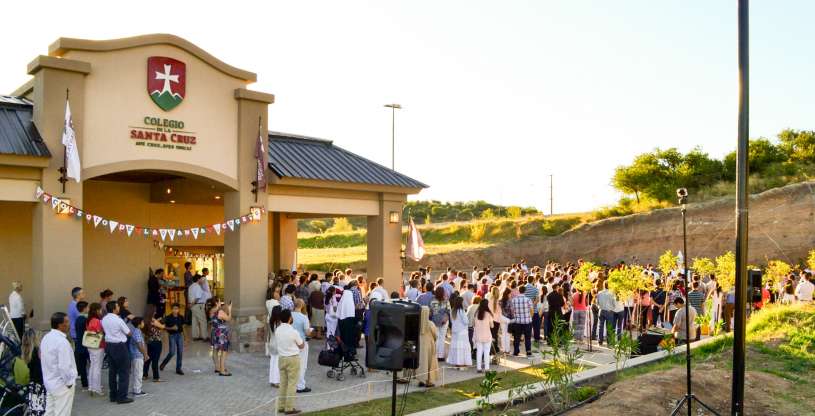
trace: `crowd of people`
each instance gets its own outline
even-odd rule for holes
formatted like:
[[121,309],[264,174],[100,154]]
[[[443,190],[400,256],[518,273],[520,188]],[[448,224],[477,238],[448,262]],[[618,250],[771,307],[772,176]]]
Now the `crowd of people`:
[[[471,273],[449,269],[434,273],[430,266],[411,273],[396,291],[388,292],[382,278],[369,280],[349,269],[324,273],[283,273],[270,280],[266,303],[268,322],[266,353],[269,357],[269,384],[279,390],[278,410],[285,414],[298,414],[294,401],[296,394],[311,392],[306,379],[310,339],[339,339],[354,352],[369,331],[368,312],[372,302],[396,299],[414,302],[421,306],[420,351],[419,369],[402,375],[401,383],[414,377],[423,387],[433,387],[438,375],[439,361],[460,369],[475,366],[476,372],[488,371],[498,356],[533,357],[533,344],[549,340],[555,330],[570,331],[577,343],[608,342],[610,331],[619,336],[625,330],[642,332],[654,326],[673,332],[678,344],[687,342],[686,328],[694,340],[701,336],[696,317],[707,313],[711,328],[720,325],[729,332],[736,304],[734,291],[723,292],[715,275],[692,275],[689,288],[680,269],[663,276],[651,265],[642,266],[642,272],[652,278],[654,290],[640,292],[622,299],[609,288],[608,275],[616,266],[603,265],[589,274],[592,290],[578,290],[573,283],[582,262],[561,264],[553,262],[529,268],[524,260],[497,272],[492,266],[473,267]],[[165,278],[161,268],[148,280],[147,306],[143,317],[132,314],[127,296],[115,298],[111,289],[102,290],[98,301],[89,303],[82,287],[73,288],[68,310],[51,315],[51,331],[42,336],[24,323],[33,314],[22,304],[22,284],[14,281],[9,299],[9,313],[22,344],[21,366],[27,369],[24,381],[33,385],[31,414],[70,415],[77,383],[92,396],[107,396],[111,402],[126,404],[146,394],[143,381],[163,382],[160,373],[175,358],[175,373],[183,376],[183,351],[187,336],[184,327],[190,326],[191,341],[207,343],[212,351],[214,373],[223,377],[232,376],[226,365],[230,349],[232,306],[214,297],[204,268],[201,275],[192,273],[188,262],[184,278],[188,315],[181,313],[181,304],[172,304],[166,313],[167,289],[181,284]],[[814,285],[811,271],[798,269],[776,286],[765,284],[752,307],[759,309],[769,302],[812,302]],[[108,392],[102,387],[102,370],[108,368]],[[169,350],[162,359],[165,334]],[[684,303],[691,305],[686,317]]]
[[[34,385],[29,390],[29,410],[31,415],[70,415],[74,396],[79,386],[91,396],[108,396],[111,403],[126,404],[148,394],[143,390],[144,381],[149,380],[151,371],[153,384],[165,382],[159,375],[171,361],[175,358],[175,374],[183,376],[183,351],[187,338],[184,327],[192,323],[191,334],[194,341],[208,343],[212,350],[214,372],[220,376],[231,376],[226,364],[230,346],[231,303],[226,303],[213,296],[207,277],[208,271],[205,267],[200,274],[192,274],[187,262],[185,280],[187,302],[183,306],[194,311],[189,319],[182,312],[182,304],[172,303],[167,314],[167,290],[181,283],[168,278],[160,268],[148,280],[147,303],[143,317],[131,313],[129,299],[123,295],[114,299],[114,292],[107,288],[99,293],[99,301],[89,302],[82,287],[76,287],[71,290],[71,299],[66,312],[56,312],[51,317],[51,330],[43,336],[25,324],[26,318],[34,315],[26,311],[21,294],[23,288],[21,282],[13,282],[9,301],[9,313],[23,348],[22,358],[28,370],[22,384]],[[108,388],[106,392],[102,385],[102,372],[105,367],[108,372]],[[165,332],[169,350],[162,359]],[[39,392],[43,393],[41,398],[34,397]]]

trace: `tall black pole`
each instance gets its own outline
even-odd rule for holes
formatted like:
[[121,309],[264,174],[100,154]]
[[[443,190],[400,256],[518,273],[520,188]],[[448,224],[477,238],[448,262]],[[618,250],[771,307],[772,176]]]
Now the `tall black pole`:
[[736,171],[737,204],[736,209],[736,242],[735,255],[736,259],[735,294],[735,313],[732,380],[731,414],[737,416],[744,415],[744,398],[746,318],[745,314],[746,298],[748,239],[748,146],[749,124],[749,21],[748,0],[738,0],[738,47],[739,93],[738,136]]
[[687,265],[688,254],[687,249],[686,226],[686,204],[683,198],[681,206],[683,238],[683,264],[685,279],[686,301],[684,302],[685,314],[685,318],[686,346],[686,379],[687,397],[690,397],[687,401],[687,415],[692,416],[692,396],[691,373],[690,326],[693,324],[689,317],[689,299],[688,294],[690,290],[690,271]]

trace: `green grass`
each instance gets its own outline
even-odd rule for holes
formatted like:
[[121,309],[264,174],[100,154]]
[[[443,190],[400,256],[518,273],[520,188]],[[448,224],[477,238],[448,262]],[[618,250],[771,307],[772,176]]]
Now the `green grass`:
[[[805,382],[815,388],[812,381],[815,370],[815,305],[771,305],[752,316],[747,325],[748,370],[766,372],[789,380]],[[732,332],[691,351],[692,362],[718,361],[732,368],[732,358],[731,353],[733,342]],[[676,366],[685,365],[685,355],[681,354],[672,358],[649,364],[623,370],[620,374],[622,379],[630,378],[656,371],[666,370]]]
[[[478,397],[479,387],[482,377],[440,386],[421,392],[407,393],[404,415]],[[348,415],[361,416],[380,416],[390,414],[391,399],[389,397],[320,411],[306,413],[307,415],[318,416]],[[499,373],[501,385],[498,391],[506,390],[516,386],[542,381],[540,374],[533,367],[503,372]],[[403,404],[401,394],[397,399],[397,409]]]
[[[304,265],[307,270],[322,270],[326,271],[338,268],[343,269],[349,267],[357,269],[367,261],[367,246],[357,246],[356,247],[338,248],[298,248],[298,262]],[[428,254],[443,254],[454,251],[478,249],[488,247],[489,244],[474,242],[472,243],[459,243],[440,245],[429,245],[425,247]]]

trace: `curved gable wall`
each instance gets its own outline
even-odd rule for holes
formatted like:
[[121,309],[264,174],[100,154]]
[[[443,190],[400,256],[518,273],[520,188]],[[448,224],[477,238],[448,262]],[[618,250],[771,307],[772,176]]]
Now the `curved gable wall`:
[[[184,49],[169,44],[155,44],[107,51],[69,50],[61,51],[61,57],[91,63],[91,71],[86,77],[82,156],[83,168],[90,169],[130,161],[154,161],[167,165],[168,169],[177,170],[184,164],[204,166],[229,178],[237,179],[237,102],[234,97],[234,90],[245,86],[248,81],[227,74]],[[183,102],[169,111],[162,110],[151,99],[147,91],[147,58],[152,56],[169,57],[186,63],[186,96]],[[187,150],[151,147],[147,144],[150,140],[131,139],[131,131],[151,126],[145,125],[144,117],[184,121],[183,134],[196,137],[196,143]],[[169,141],[155,144],[172,145],[167,134]],[[144,142],[146,146],[138,146],[136,142]]]

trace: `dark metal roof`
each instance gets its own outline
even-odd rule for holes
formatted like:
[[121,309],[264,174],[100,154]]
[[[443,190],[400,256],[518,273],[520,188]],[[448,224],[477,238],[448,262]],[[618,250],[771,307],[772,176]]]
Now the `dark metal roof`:
[[269,167],[277,176],[341,182],[394,186],[408,188],[427,188],[428,186],[416,180],[334,145],[332,141],[278,132],[269,132]]
[[33,104],[25,98],[0,95],[0,154],[42,157],[51,157],[50,153],[33,122]]

